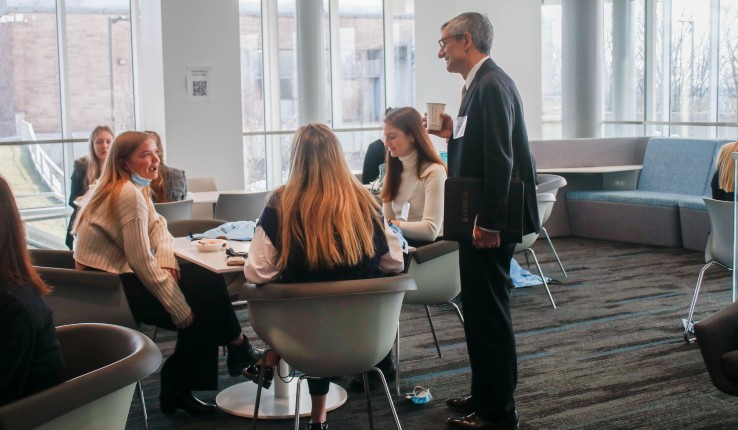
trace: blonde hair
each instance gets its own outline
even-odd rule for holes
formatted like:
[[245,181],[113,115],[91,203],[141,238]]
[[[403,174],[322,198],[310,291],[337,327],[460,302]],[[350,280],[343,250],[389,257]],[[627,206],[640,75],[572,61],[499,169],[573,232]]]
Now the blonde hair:
[[[109,216],[113,218],[120,191],[125,183],[131,179],[131,173],[126,170],[125,161],[144,142],[155,139],[147,133],[135,131],[128,131],[120,134],[111,145],[108,157],[96,187],[89,202],[81,211],[75,222],[75,229],[86,215],[99,209],[107,210]],[[147,201],[150,201],[149,187],[144,187],[142,191]],[[107,207],[101,208],[105,202]]]
[[110,127],[103,125],[99,125],[94,128],[90,135],[88,148],[89,152],[87,164],[87,183],[90,184],[100,177],[103,168],[104,162],[98,159],[94,150],[94,142],[98,134],[105,131],[114,137],[115,135]]
[[722,146],[719,152],[717,163],[717,169],[719,173],[719,188],[726,192],[735,192],[734,173],[735,160],[732,160],[731,153],[738,152],[738,141],[735,142],[729,143]]
[[281,247],[277,266],[282,269],[287,267],[291,251],[295,247],[301,247],[304,251],[307,265],[312,270],[331,268],[342,265],[358,265],[364,256],[371,256],[375,253],[373,240],[375,226],[381,226],[379,206],[376,200],[360,183],[349,170],[337,136],[324,124],[309,124],[297,129],[293,139],[290,158],[290,173],[286,184],[275,191],[276,196],[274,200],[279,218]]

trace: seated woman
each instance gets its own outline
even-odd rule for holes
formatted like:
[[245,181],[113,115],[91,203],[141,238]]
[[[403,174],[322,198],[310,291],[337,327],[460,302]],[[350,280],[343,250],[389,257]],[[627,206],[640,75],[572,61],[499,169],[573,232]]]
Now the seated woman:
[[[254,283],[335,281],[379,277],[387,273],[397,273],[403,270],[402,250],[399,241],[382,217],[375,199],[351,174],[336,136],[327,126],[320,124],[309,124],[298,129],[293,140],[290,159],[290,175],[285,185],[276,189],[260,217],[244,270],[248,281]],[[310,429],[327,429],[325,403],[330,383],[328,379],[308,380],[312,403]],[[252,369],[245,374],[255,381],[257,373]],[[277,361],[270,356],[266,363],[273,367]]]
[[388,111],[384,121],[385,145],[388,149],[387,170],[381,194],[384,216],[393,224],[399,227],[411,246],[415,246],[434,241],[441,233],[443,221],[444,199],[444,186],[447,175],[446,167],[434,149],[428,134],[422,126],[421,115],[412,107],[403,107]]
[[721,148],[718,155],[716,172],[715,172],[711,183],[712,191],[712,198],[716,200],[733,201],[735,189],[734,178],[734,172],[735,160],[732,159],[731,154],[738,151],[738,141],[725,144]]
[[152,196],[154,203],[162,203],[185,200],[187,196],[187,182],[184,170],[172,168],[164,164],[164,156],[163,145],[160,136],[155,131],[144,131],[154,137],[156,142],[157,154],[160,160],[158,175],[156,179],[152,180],[150,187]]
[[90,136],[88,148],[89,154],[74,161],[69,200],[69,204],[73,209],[67,229],[66,244],[69,249],[73,249],[73,238],[71,231],[73,225],[78,211],[78,207],[76,203],[77,199],[86,194],[89,189],[89,185],[95,183],[100,176],[102,168],[114,138],[114,135],[110,127],[104,125],[100,125],[94,128]]
[[179,331],[175,350],[161,369],[160,407],[163,413],[172,414],[178,407],[192,414],[209,414],[218,410],[215,405],[202,402],[192,395],[192,390],[216,390],[218,378],[218,346],[228,344],[227,368],[232,376],[240,375],[243,369],[262,357],[263,352],[251,346],[243,334],[230,302],[222,276],[193,264],[184,265],[180,271],[173,250],[173,237],[169,234],[165,219],[154,211],[148,184],[158,176],[159,161],[154,137],[146,133],[130,131],[118,135],[110,149],[110,162],[105,164],[102,174],[89,202],[81,211],[76,224],[77,242],[74,257],[78,269],[97,270],[119,274],[132,312],[138,322]]
[[4,263],[0,265],[0,352],[0,406],[41,391],[64,381],[64,363],[59,342],[57,338],[51,310],[43,298],[50,290],[34,269],[27,251],[24,228],[10,187],[4,177],[0,176],[0,217],[5,225],[0,230],[0,246],[3,250]]

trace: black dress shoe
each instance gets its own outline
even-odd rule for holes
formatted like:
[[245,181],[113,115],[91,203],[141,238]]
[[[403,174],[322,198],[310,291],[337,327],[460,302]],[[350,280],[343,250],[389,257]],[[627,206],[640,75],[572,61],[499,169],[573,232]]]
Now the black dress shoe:
[[264,351],[252,346],[244,336],[243,343],[240,345],[236,346],[229,344],[227,347],[228,352],[227,361],[227,366],[230,376],[238,376],[242,374],[243,370],[264,357]]
[[160,406],[161,412],[167,415],[173,414],[177,409],[181,409],[186,412],[192,415],[212,415],[219,409],[216,405],[204,402],[198,399],[190,392],[183,392],[175,391],[173,392],[162,392],[160,396]]
[[[243,370],[243,376],[258,384],[258,378],[259,374],[260,366],[255,365],[251,365],[244,369]],[[274,368],[267,366],[264,372],[264,377],[262,385],[264,389],[269,389],[272,383],[274,375]]]
[[519,421],[516,417],[512,420],[500,423],[486,420],[473,413],[466,416],[458,418],[450,418],[446,420],[447,428],[467,430],[515,430],[519,429]]
[[327,422],[317,423],[308,422],[306,426],[306,430],[327,430],[328,426]]
[[474,399],[470,396],[464,396],[462,397],[450,398],[446,400],[446,405],[453,410],[461,413],[468,414],[475,413],[478,406]]

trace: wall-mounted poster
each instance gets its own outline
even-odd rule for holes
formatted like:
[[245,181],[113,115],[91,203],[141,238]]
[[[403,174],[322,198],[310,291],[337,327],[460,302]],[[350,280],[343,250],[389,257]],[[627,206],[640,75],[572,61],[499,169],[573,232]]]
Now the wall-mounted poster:
[[187,102],[208,102],[212,101],[212,94],[213,90],[212,85],[212,66],[186,66],[187,74]]

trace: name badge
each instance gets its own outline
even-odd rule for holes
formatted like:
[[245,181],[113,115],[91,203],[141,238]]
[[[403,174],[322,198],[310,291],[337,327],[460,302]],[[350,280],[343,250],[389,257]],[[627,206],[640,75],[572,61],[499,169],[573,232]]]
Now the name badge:
[[457,139],[463,137],[464,135],[465,130],[467,121],[467,116],[463,116],[457,118],[454,125],[453,136],[454,139]]
[[399,219],[403,220],[407,220],[409,216],[410,204],[409,202],[405,202],[403,205],[401,213]]

